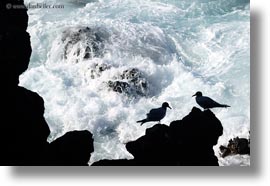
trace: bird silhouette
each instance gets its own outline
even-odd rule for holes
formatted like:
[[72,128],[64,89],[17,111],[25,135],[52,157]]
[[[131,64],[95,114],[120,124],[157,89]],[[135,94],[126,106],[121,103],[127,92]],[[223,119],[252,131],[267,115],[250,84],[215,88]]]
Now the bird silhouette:
[[218,107],[221,107],[226,108],[231,106],[225,104],[221,104],[206,96],[204,96],[203,97],[202,92],[199,91],[197,92],[191,97],[196,96],[196,100],[197,104],[201,106],[202,108],[207,109]]
[[166,113],[167,107],[171,109],[171,108],[167,102],[164,102],[160,108],[155,108],[150,110],[149,113],[145,114],[148,116],[146,117],[148,118],[137,121],[137,123],[141,123],[141,125],[142,125],[147,122],[156,121],[158,121],[160,124],[160,120],[161,120],[165,117]]

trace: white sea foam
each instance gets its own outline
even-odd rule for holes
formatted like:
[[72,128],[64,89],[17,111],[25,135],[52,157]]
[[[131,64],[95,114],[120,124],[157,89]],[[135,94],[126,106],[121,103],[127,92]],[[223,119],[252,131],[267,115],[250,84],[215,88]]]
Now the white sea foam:
[[[48,140],[51,141],[71,130],[84,129],[91,131],[94,135],[95,143],[95,151],[92,155],[90,163],[102,159],[133,158],[125,149],[125,143],[144,135],[146,127],[151,127],[154,123],[139,126],[136,121],[144,118],[149,109],[160,106],[162,102],[168,101],[173,108],[161,122],[169,124],[171,121],[180,119],[189,113],[193,106],[198,106],[191,96],[198,90],[222,103],[232,105],[227,109],[212,109],[224,126],[224,133],[215,149],[221,165],[249,165],[249,156],[230,157],[225,159],[219,158],[218,145],[226,145],[230,138],[238,136],[243,137],[248,137],[250,121],[250,97],[249,50],[250,46],[249,33],[249,3],[243,0],[217,1],[198,0],[190,1],[149,1],[114,0],[84,1],[48,1],[42,0],[38,2],[65,4],[65,9],[59,10],[29,9],[29,24],[28,31],[30,32],[33,51],[29,68],[20,78],[21,85],[39,93],[45,100],[45,116],[52,132]],[[141,71],[148,83],[148,95],[144,96],[122,94],[109,90],[106,82],[117,79],[122,72],[131,68],[135,68]],[[67,58],[64,57],[66,43],[62,41],[64,31],[74,32],[87,27],[99,35],[102,41],[101,54],[84,59],[82,53],[75,55],[78,50],[82,51],[88,43],[84,40],[80,40],[70,47]],[[98,74],[96,78],[91,78],[94,64],[110,66],[105,71]]]

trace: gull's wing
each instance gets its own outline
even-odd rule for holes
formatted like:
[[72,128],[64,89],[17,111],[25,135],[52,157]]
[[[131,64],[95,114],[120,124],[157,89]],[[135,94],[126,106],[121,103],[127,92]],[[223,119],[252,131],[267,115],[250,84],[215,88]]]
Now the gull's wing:
[[155,109],[151,109],[147,115],[147,117],[149,120],[158,121],[162,119],[165,115],[165,109],[161,108],[157,108]]
[[200,101],[200,105],[201,103],[204,107],[209,108],[218,107],[222,104],[220,104],[212,99],[208,97],[204,96],[205,97],[201,97]]

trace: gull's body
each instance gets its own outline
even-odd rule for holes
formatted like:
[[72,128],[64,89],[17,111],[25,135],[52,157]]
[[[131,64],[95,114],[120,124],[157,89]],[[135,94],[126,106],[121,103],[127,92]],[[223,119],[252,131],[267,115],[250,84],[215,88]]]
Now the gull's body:
[[206,96],[203,96],[201,92],[195,92],[197,93],[192,96],[196,96],[196,101],[202,108],[207,109],[219,107],[221,107],[225,108],[230,107],[229,105],[221,104]]
[[141,125],[142,125],[147,122],[156,121],[160,122],[165,116],[166,114],[167,107],[171,109],[171,108],[167,102],[164,102],[160,108],[155,108],[150,110],[149,113],[145,114],[147,115],[147,118],[142,120],[137,121],[137,123],[141,123]]

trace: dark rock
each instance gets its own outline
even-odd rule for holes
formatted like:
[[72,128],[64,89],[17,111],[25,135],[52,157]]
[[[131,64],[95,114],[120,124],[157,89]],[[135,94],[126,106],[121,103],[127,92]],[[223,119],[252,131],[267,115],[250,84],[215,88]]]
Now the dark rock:
[[[139,69],[135,68],[131,68],[131,69],[124,70],[121,74],[112,78],[112,79],[105,82],[104,83],[108,88],[111,92],[112,91],[129,96],[134,97],[143,96],[147,96],[148,94],[148,83],[144,75]],[[89,69],[91,73],[90,75],[91,79],[95,79],[100,77],[103,73],[112,68],[110,65],[104,64],[93,64]]]
[[246,154],[250,155],[250,141],[249,139],[236,137],[237,138],[230,139],[228,144],[227,147],[222,145],[219,148],[221,152],[221,157],[223,157],[223,158],[230,155],[234,155],[238,154],[242,155]]
[[134,160],[120,159],[118,160],[101,160],[93,163],[91,166],[136,166],[137,164]]
[[171,142],[169,131],[169,127],[167,125],[157,124],[151,128],[146,130],[146,135],[140,138],[135,141],[127,143],[126,147],[129,152],[134,156],[134,159],[137,163],[137,165],[172,165],[176,164],[174,156],[174,152],[173,145]]
[[221,123],[210,110],[202,111],[194,106],[191,113],[179,121],[175,121],[170,124],[171,134],[174,142],[176,142],[179,147],[177,151],[178,155],[181,156],[181,165],[218,165],[218,158],[214,155],[213,146],[217,144],[218,139],[223,133],[223,128]]
[[77,165],[84,166],[88,165],[88,162],[91,154],[94,150],[92,135],[89,131],[73,131],[67,133],[63,136],[57,139],[50,144],[50,152],[54,153],[50,160],[49,164],[54,165],[70,165],[68,166]]
[[1,26],[0,28],[0,32],[4,32],[15,29],[15,30],[20,31],[26,31],[28,25],[28,21],[27,8],[25,7],[24,2],[23,0],[1,0],[0,5],[0,22]]
[[8,100],[7,120],[5,125],[1,125],[1,152],[0,165],[35,165],[45,161],[46,157],[45,153],[48,150],[49,144],[47,141],[47,137],[49,136],[50,132],[49,128],[43,116],[44,112],[43,100],[38,94],[21,87],[17,87],[13,89],[11,97]]
[[75,56],[76,60],[74,61],[77,62],[81,59],[87,59],[95,57],[99,57],[103,56],[104,52],[104,42],[108,36],[107,37],[107,33],[101,33],[101,31],[97,29],[92,29],[88,27],[84,27],[86,28],[81,28],[73,29],[75,28],[68,29],[63,32],[62,41],[64,44],[64,58],[67,59]]
[[5,31],[2,35],[2,39],[0,41],[0,57],[2,64],[2,68],[5,69],[4,72],[5,73],[4,77],[7,78],[8,76],[8,86],[17,86],[19,82],[19,75],[23,73],[28,67],[32,50],[31,47],[29,34],[25,31],[22,31],[10,30],[6,32]]
[[115,78],[117,80],[111,80],[107,82],[109,89],[119,93],[123,93],[129,96],[147,96],[148,92],[148,83],[142,72],[138,69],[134,68],[130,68],[132,69],[125,70],[120,76]]
[[[46,141],[50,133],[50,130],[43,116],[44,112],[44,103],[42,98],[38,94],[21,87],[16,87],[12,93],[12,99],[9,99],[8,116],[5,125],[1,125],[1,144],[0,165],[16,166],[21,165],[87,165],[90,158],[90,154],[93,150],[93,140],[90,132],[70,132],[50,144]],[[77,155],[74,155],[75,151]],[[65,152],[68,153],[64,155]]]
[[158,124],[146,130],[146,134],[135,141],[130,142],[125,145],[127,149],[135,158],[131,160],[102,160],[92,165],[96,166],[117,165],[127,165],[152,166],[156,165],[163,166],[173,165],[184,166],[218,166],[218,160],[213,151],[213,146],[217,144],[218,138],[223,134],[223,128],[220,122],[210,110],[201,111],[200,109],[194,107],[190,113],[181,120],[175,121],[170,124],[170,126]]
[[24,88],[18,86],[19,80],[19,75],[23,73],[28,68],[31,52],[30,36],[26,31],[28,18],[27,11],[23,4],[23,1],[7,1],[5,0],[0,3],[1,8],[0,15],[1,26],[0,33],[0,59],[3,71],[2,75],[5,79],[5,83],[2,90],[2,94],[5,99],[3,103],[3,111],[1,117],[3,122],[0,126],[0,145],[1,149],[0,158],[0,165],[33,165],[44,160],[43,152],[47,151],[48,145],[47,138],[50,132],[49,128],[43,116],[44,112],[44,104],[42,99],[39,95]]
[[119,93],[127,93],[127,94],[131,91],[130,88],[131,88],[129,84],[127,82],[117,81],[108,81],[108,85],[110,88],[112,90]]
[[174,137],[179,140],[183,141],[185,143],[194,143],[192,142],[198,143],[198,141],[208,144],[212,146],[217,144],[218,139],[223,133],[223,128],[220,121],[216,117],[210,109],[202,111],[199,109],[195,107],[193,107],[192,111],[186,116],[181,120],[172,122],[170,125],[170,127]]
[[[2,90],[3,101],[1,117],[2,121],[0,128],[0,146],[1,150],[0,157],[0,165],[12,166],[29,165],[87,165],[90,155],[93,150],[93,142],[92,135],[89,131],[74,132],[70,132],[50,144],[47,141],[50,131],[44,117],[44,100],[36,93],[19,86],[19,77],[28,67],[32,50],[29,35],[26,31],[27,26],[28,16],[22,0],[10,1],[1,1],[0,22],[1,26],[0,33],[0,59],[3,71],[3,79],[5,78]],[[4,9],[8,5],[9,9]],[[10,5],[9,3],[15,3]]]
[[93,68],[91,70],[91,79],[94,79],[100,77],[103,72],[111,68],[109,65],[105,64],[94,64]]

